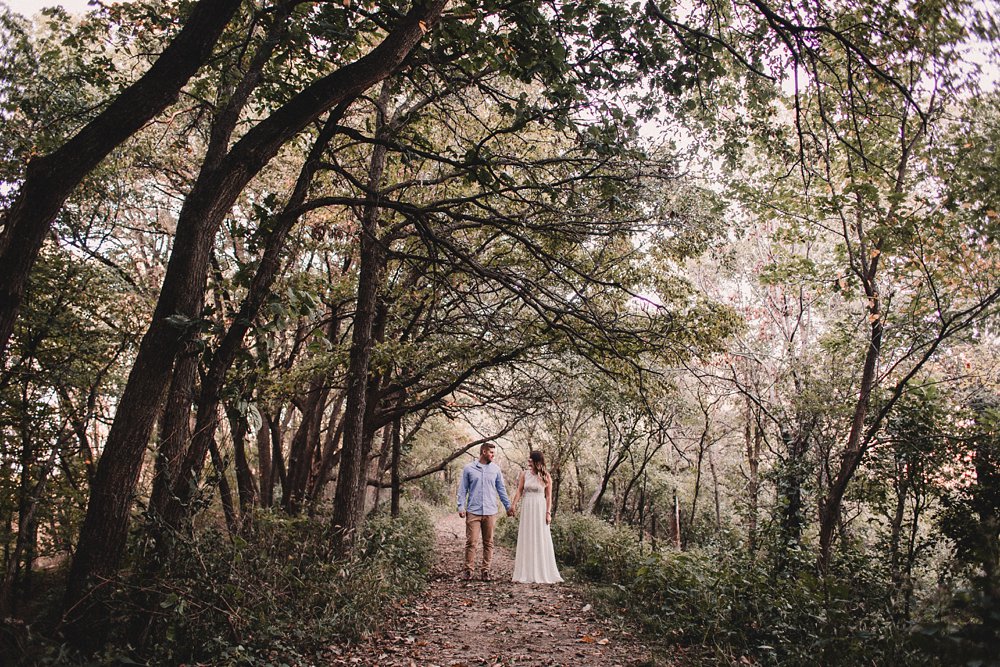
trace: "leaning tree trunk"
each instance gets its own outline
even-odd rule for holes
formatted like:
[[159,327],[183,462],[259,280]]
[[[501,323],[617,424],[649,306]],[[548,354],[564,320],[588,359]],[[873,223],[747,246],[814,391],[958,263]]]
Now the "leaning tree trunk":
[[314,513],[322,497],[330,475],[330,471],[338,464],[341,450],[340,445],[342,440],[344,423],[342,409],[344,395],[342,391],[335,401],[326,428],[327,435],[325,439],[319,463],[309,483],[308,495],[311,513]]
[[832,547],[835,531],[841,515],[842,502],[849,482],[860,464],[867,445],[863,437],[870,401],[871,393],[875,383],[876,367],[880,354],[883,330],[879,309],[879,301],[877,296],[870,301],[871,316],[874,320],[871,325],[870,341],[866,352],[859,392],[851,427],[838,471],[821,506],[820,517],[820,555],[819,562],[820,570],[824,572],[828,571],[832,555]]
[[160,426],[160,439],[158,448],[150,502],[150,512],[154,533],[158,533],[163,514],[178,476],[186,447],[190,441],[191,433],[191,410],[194,400],[193,395],[199,360],[198,354],[189,353],[178,360],[173,373]]
[[[631,444],[628,440],[632,437],[631,433],[627,435],[620,432],[616,433],[606,414],[604,420],[607,439],[604,469],[601,480],[597,489],[587,504],[586,513],[593,514],[597,511],[609,486],[611,478],[623,462]],[[620,448],[617,452],[614,449],[616,439]]]
[[212,462],[217,474],[220,499],[229,535],[234,537],[239,531],[240,519],[236,511],[230,484],[226,472],[228,466],[218,447],[218,443],[213,438],[209,446]]
[[[328,117],[301,170],[291,196],[276,221],[266,241],[262,258],[252,279],[245,299],[214,354],[204,381],[198,407],[198,421],[195,438],[188,452],[177,480],[179,484],[175,492],[176,503],[168,511],[167,522],[176,528],[185,517],[195,483],[200,475],[206,453],[215,436],[218,420],[217,411],[226,374],[238,355],[245,336],[269,295],[280,268],[280,259],[288,236],[298,218],[296,211],[305,200],[310,184],[324,152],[334,134],[336,124],[347,108],[342,104]],[[283,467],[282,484],[286,498],[288,493]],[[250,491],[248,487],[241,491],[241,506],[245,494]]]

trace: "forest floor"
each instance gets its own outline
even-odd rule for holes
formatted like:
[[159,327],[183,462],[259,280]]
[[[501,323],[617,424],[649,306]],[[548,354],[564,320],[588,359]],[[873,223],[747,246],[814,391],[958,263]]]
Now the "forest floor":
[[533,585],[512,583],[513,556],[509,550],[497,544],[493,561],[493,582],[463,581],[461,575],[464,565],[464,520],[453,513],[436,521],[436,553],[428,587],[423,594],[400,611],[400,622],[367,642],[351,647],[331,647],[323,664],[342,665],[381,665],[427,667],[452,667],[532,665],[616,666],[631,667],[677,664],[655,653],[652,648],[622,626],[622,619],[603,617],[588,603],[583,586],[572,582],[555,585]]

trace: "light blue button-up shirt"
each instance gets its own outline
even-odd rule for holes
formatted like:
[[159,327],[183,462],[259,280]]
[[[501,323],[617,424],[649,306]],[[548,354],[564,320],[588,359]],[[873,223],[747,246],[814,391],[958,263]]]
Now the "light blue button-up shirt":
[[463,468],[457,496],[457,506],[459,512],[465,511],[478,515],[492,515],[498,513],[497,494],[505,508],[509,510],[511,506],[505,487],[503,476],[500,467],[492,462],[484,465],[477,460],[468,464]]

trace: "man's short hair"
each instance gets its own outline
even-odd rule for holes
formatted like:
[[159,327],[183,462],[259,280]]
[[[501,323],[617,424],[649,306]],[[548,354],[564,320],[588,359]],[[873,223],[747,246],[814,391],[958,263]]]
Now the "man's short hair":
[[495,444],[490,442],[481,445],[480,451],[482,451],[488,449],[495,449]]

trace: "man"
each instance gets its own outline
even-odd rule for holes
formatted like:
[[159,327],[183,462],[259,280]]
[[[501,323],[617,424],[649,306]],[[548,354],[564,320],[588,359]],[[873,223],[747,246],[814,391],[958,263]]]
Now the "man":
[[497,495],[507,511],[507,516],[513,516],[513,509],[507,494],[501,469],[493,461],[495,454],[495,444],[488,443],[481,446],[479,459],[466,465],[463,469],[457,495],[457,504],[459,517],[465,518],[466,534],[465,567],[463,578],[468,581],[472,578],[476,548],[480,533],[483,541],[483,556],[481,573],[483,581],[491,581],[490,567],[492,558],[494,531],[498,511]]

